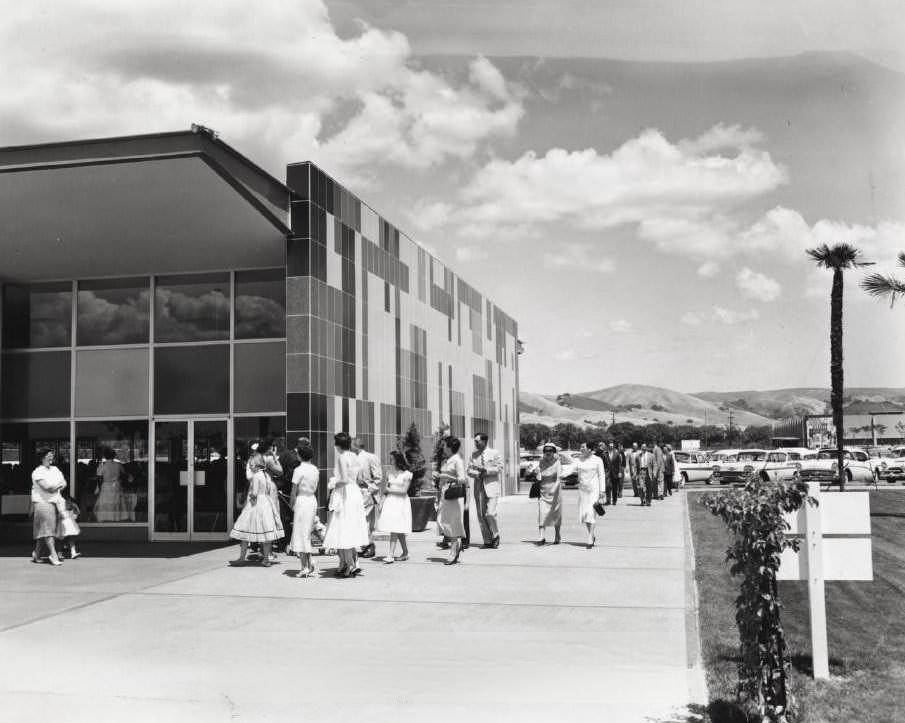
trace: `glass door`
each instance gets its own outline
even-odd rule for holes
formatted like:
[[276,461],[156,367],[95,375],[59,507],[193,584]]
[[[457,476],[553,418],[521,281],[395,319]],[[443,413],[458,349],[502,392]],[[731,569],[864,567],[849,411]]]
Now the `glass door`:
[[226,538],[231,517],[229,506],[232,484],[230,465],[229,423],[227,419],[157,420],[154,425],[153,540],[221,540]]

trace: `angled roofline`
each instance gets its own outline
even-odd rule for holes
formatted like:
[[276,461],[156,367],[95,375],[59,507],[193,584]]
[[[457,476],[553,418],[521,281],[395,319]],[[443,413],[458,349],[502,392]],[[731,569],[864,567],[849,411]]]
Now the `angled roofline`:
[[213,132],[201,126],[193,126],[192,130],[77,140],[17,146],[0,147],[0,173],[13,173],[81,166],[158,161],[176,158],[198,157],[282,232],[289,233],[288,216],[291,191],[288,187],[226,143],[217,138]]

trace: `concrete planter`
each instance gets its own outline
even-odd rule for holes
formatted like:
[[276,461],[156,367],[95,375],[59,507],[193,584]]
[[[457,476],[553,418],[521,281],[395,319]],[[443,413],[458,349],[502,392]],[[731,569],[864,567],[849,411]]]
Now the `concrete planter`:
[[422,531],[426,529],[430,521],[436,520],[435,497],[431,495],[429,496],[422,496],[410,497],[412,513],[412,526],[413,532]]

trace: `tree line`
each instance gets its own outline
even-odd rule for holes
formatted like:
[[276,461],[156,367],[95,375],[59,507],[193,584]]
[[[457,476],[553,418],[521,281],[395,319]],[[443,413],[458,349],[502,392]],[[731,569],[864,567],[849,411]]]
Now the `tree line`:
[[730,431],[725,428],[712,425],[676,425],[657,423],[645,425],[637,425],[630,422],[618,422],[605,427],[594,426],[584,427],[571,423],[561,423],[551,426],[538,423],[525,423],[520,425],[520,444],[523,449],[533,450],[543,443],[551,441],[564,449],[576,449],[582,443],[594,444],[611,442],[629,447],[633,443],[663,442],[677,448],[683,439],[700,440],[702,449],[734,446],[770,448],[773,428],[769,425],[753,425],[742,429],[734,428]]

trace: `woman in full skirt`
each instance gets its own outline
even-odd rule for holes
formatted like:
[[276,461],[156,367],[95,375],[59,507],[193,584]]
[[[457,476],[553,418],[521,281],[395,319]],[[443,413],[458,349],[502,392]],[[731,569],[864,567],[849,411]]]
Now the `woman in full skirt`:
[[[408,550],[406,536],[412,532],[412,524],[411,503],[408,496],[408,491],[413,476],[406,459],[402,452],[395,450],[390,453],[395,470],[389,474],[384,498],[376,525],[378,531],[389,534],[388,554],[382,559],[386,563],[408,560]],[[397,540],[401,547],[402,554],[398,557],[394,556]]]
[[256,451],[247,464],[251,475],[246,503],[229,536],[240,541],[240,556],[231,564],[243,564],[246,560],[249,542],[257,542],[262,544],[262,565],[266,567],[272,565],[271,554],[272,542],[282,538],[284,534],[277,524],[279,512],[274,508],[270,487],[274,484],[265,470],[266,466],[263,456]]
[[337,573],[339,577],[354,577],[362,573],[357,564],[357,550],[369,544],[369,533],[361,493],[358,486],[360,467],[357,455],[351,451],[351,439],[347,433],[341,432],[334,436],[336,459],[332,483],[334,487],[330,504],[332,512],[324,539],[324,547],[336,550],[339,557],[339,567]]

